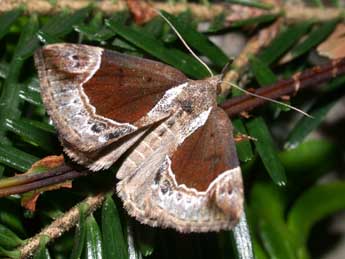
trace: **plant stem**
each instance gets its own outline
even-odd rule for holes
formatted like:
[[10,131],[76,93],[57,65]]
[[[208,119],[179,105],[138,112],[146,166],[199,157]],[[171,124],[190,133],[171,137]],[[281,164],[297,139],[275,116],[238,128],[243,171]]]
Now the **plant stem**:
[[47,172],[39,175],[45,176],[40,179],[36,179],[35,176],[37,175],[30,175],[26,180],[29,182],[17,182],[16,176],[10,178],[6,178],[3,180],[10,180],[13,182],[13,186],[9,187],[0,187],[0,198],[8,196],[14,194],[18,194],[40,189],[44,187],[64,182],[68,180],[72,180],[88,174],[88,171],[82,171],[80,172],[72,169],[68,171],[64,172],[60,174],[55,174],[55,169]]
[[[89,5],[93,5],[98,10],[106,14],[111,15],[115,12],[127,10],[127,6],[126,1],[122,0],[115,1],[103,0],[98,1],[84,0],[77,0],[73,1],[67,0],[60,0],[53,4],[45,0],[2,0],[0,7],[0,13],[12,10],[22,5],[26,6],[26,10],[29,14],[33,13],[44,14],[48,15],[68,9],[73,11],[81,9]],[[285,19],[288,23],[308,20],[312,19],[322,21],[334,19],[343,15],[344,10],[340,8],[334,8],[326,7],[324,8],[312,7],[301,5],[283,5],[266,13],[270,14],[277,14],[278,11],[283,11]],[[214,4],[207,5],[195,3],[182,2],[173,4],[168,3],[156,3],[151,4],[157,9],[166,11],[172,14],[176,14],[188,10],[192,12],[195,17],[201,20],[212,20],[221,13],[230,14],[235,11],[231,6],[237,6],[237,12],[239,5],[227,4]]]
[[[294,95],[301,89],[314,86],[320,84],[333,78],[345,74],[345,58],[342,59],[334,60],[322,66],[318,66],[296,74],[289,79],[285,80],[281,80],[271,86],[261,88],[253,92],[254,94],[273,99],[277,99],[285,96]],[[248,95],[244,95],[240,96],[234,97],[223,103],[221,106],[227,113],[231,117],[241,114],[243,112],[249,111],[269,101],[267,100]]]
[[254,55],[258,53],[261,49],[269,44],[276,36],[279,32],[281,28],[282,23],[282,19],[279,19],[271,25],[259,31],[259,33],[252,37],[238,56],[231,64],[231,69],[224,75],[223,80],[220,86],[221,91],[221,95],[223,98],[228,95],[231,87],[227,82],[237,83],[245,70],[248,64],[248,58],[250,55]]
[[31,238],[27,240],[25,244],[18,249],[20,252],[20,258],[26,258],[31,257],[39,246],[41,238],[48,238],[48,243],[59,237],[65,232],[72,228],[78,223],[80,215],[80,207],[85,205],[85,214],[88,215],[94,212],[97,208],[101,206],[108,192],[104,192],[96,195],[87,197],[86,199],[71,209],[55,220],[49,225],[40,232]]

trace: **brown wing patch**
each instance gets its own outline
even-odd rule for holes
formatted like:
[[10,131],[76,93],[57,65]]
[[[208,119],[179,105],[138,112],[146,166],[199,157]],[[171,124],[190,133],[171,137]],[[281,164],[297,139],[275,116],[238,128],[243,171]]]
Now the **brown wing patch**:
[[101,65],[93,77],[83,85],[84,90],[90,101],[91,105],[95,107],[97,114],[120,122],[125,122],[132,123],[138,120],[151,110],[164,94],[166,90],[187,81],[187,78],[179,71],[171,67],[161,63],[139,58],[127,56],[111,51],[105,50],[102,55],[102,60]]
[[229,120],[224,111],[218,108],[214,108],[209,116],[207,122],[184,141],[173,154],[172,159],[172,169],[175,175],[178,184],[184,184],[189,188],[194,188],[199,191],[205,191],[213,180],[222,173],[238,166],[238,162],[232,135],[232,128]]

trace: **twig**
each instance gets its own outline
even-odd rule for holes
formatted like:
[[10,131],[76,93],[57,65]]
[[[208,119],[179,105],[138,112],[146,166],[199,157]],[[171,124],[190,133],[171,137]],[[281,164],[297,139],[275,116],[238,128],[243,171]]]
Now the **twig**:
[[[33,13],[45,14],[49,15],[65,9],[73,10],[77,10],[92,4],[98,10],[106,14],[110,15],[116,12],[126,10],[127,6],[125,0],[120,0],[116,1],[108,0],[93,1],[89,0],[76,0],[72,1],[68,0],[58,0],[54,5],[46,0],[2,0],[0,6],[0,13],[12,10],[21,6],[26,6],[26,12],[30,14]],[[165,3],[153,3],[154,7],[168,12],[174,14],[180,13],[189,9],[195,17],[201,20],[206,21],[212,20],[218,15],[223,12],[227,14],[234,12],[233,6],[237,6],[239,5],[223,4],[215,4],[207,5],[192,3],[177,3],[173,4]],[[285,5],[280,7],[280,10],[284,12],[284,17],[287,22],[296,22],[311,19],[322,21],[334,19],[343,15],[345,9],[337,8],[329,8],[327,7],[322,9],[315,7]],[[277,14],[277,10],[272,10],[267,13],[270,14]]]
[[[296,94],[299,90],[304,88],[311,87],[324,82],[337,76],[344,75],[345,73],[345,59],[337,59],[339,60],[334,60],[325,65],[318,67],[314,67],[305,71],[301,73],[298,73],[290,78],[292,79],[282,80],[271,86],[265,87],[259,89],[254,92],[256,94],[267,98],[276,99],[280,98],[287,95],[292,95]],[[254,97],[249,95],[244,95],[240,96],[234,97],[227,101],[221,106],[227,113],[231,117],[235,116],[243,112],[252,110],[257,107],[262,105],[267,102],[267,100],[259,98]]]
[[284,6],[285,18],[288,23],[292,23],[310,20],[325,21],[326,21],[340,17],[344,17],[345,8],[333,8],[329,7],[323,8],[311,7],[296,5],[290,5],[288,4]]
[[260,30],[260,32],[249,40],[245,47],[240,54],[234,61],[232,65],[231,64],[232,69],[224,75],[223,80],[224,82],[220,84],[221,91],[220,95],[226,97],[229,93],[230,87],[229,82],[237,84],[239,79],[245,70],[248,64],[248,58],[250,55],[254,55],[260,51],[264,47],[268,45],[275,37],[279,32],[283,20],[279,19],[271,25],[264,29]]
[[34,190],[35,190],[48,186],[64,182],[70,180],[71,180],[87,175],[87,174],[88,173],[75,171],[73,170],[60,175],[47,178],[40,180],[33,181],[32,183],[22,184],[16,186],[5,188],[1,188],[0,191],[0,197],[5,197],[14,194],[18,194],[28,192]]
[[[57,0],[55,6],[48,1],[44,0],[2,0],[0,6],[0,12],[10,11],[20,6],[26,6],[26,12],[31,13],[50,14],[58,12],[65,9],[74,10],[78,10],[92,4],[95,8],[104,13],[110,15],[116,12],[127,10],[127,6],[126,1],[122,0],[115,1],[107,0],[96,1],[84,0],[77,0],[73,1],[67,0]],[[218,4],[213,4],[209,6],[199,4],[187,3],[177,3],[173,5],[166,3],[151,3],[155,8],[163,10],[173,14],[179,13],[184,11],[189,8],[195,16],[207,20],[211,19],[222,12],[225,6]]]
[[104,192],[97,195],[87,197],[86,199],[55,220],[48,226],[39,233],[33,237],[27,240],[25,244],[19,248],[20,254],[20,258],[27,258],[32,256],[37,249],[40,243],[41,238],[46,237],[49,242],[61,236],[65,232],[72,228],[78,223],[80,215],[80,208],[83,206],[85,209],[85,214],[88,215],[94,212],[97,208],[101,206],[105,198],[108,193]]
[[28,174],[18,175],[8,178],[2,179],[0,182],[0,198],[14,194],[18,194],[23,193],[30,191],[39,189],[46,186],[52,185],[77,178],[83,176],[87,175],[89,172],[86,170],[82,171],[78,171],[72,168],[65,164],[53,169],[51,169],[46,172],[38,174]]

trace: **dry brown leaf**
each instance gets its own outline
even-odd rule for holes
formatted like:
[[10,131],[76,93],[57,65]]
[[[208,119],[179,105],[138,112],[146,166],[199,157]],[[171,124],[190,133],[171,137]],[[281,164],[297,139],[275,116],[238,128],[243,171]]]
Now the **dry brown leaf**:
[[[40,188],[36,190],[25,193],[22,195],[21,204],[22,206],[31,211],[35,211],[37,199],[42,192],[54,190],[62,188],[72,188],[72,183],[70,180],[62,183],[59,183],[52,185]],[[59,156],[49,156],[42,159],[33,164],[29,170],[24,174],[28,175],[37,174],[45,172],[49,170],[49,169],[53,169],[58,167],[64,165],[64,159],[63,154]]]
[[154,17],[156,16],[156,14],[154,10],[146,1],[138,0],[127,0],[127,4],[128,8],[132,14],[136,23],[139,24],[143,24],[149,21]]
[[41,193],[48,191],[57,190],[57,189],[66,188],[72,188],[72,182],[73,181],[69,180],[62,183],[60,183],[53,185],[40,188],[34,191],[28,192],[23,194],[21,200],[21,206],[22,206],[27,209],[34,212],[36,208],[36,206],[37,200]]
[[319,55],[327,57],[331,59],[345,58],[345,24],[343,23],[339,23],[333,33],[321,44],[317,47],[317,51]]
[[64,164],[64,159],[63,155],[59,155],[61,156],[48,156],[34,163],[31,167],[25,174],[29,174],[37,171],[37,168],[41,167],[49,169],[55,168]]
[[237,21],[245,20],[251,18],[258,17],[268,12],[266,10],[251,7],[240,5],[231,5],[231,12],[225,19],[225,26],[229,26],[233,23]]

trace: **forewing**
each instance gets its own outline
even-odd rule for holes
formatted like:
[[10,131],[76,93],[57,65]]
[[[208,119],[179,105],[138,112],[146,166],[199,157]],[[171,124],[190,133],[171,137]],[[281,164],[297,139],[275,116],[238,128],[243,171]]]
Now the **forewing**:
[[[165,141],[167,145],[161,145],[156,149],[144,152],[139,148],[136,152],[142,155],[147,154],[141,162],[132,166],[132,173],[125,174],[120,172],[121,181],[118,185],[118,192],[130,214],[142,222],[154,226],[171,227],[183,232],[196,232],[217,231],[225,229],[231,229],[238,221],[243,209],[243,191],[241,173],[235,151],[231,124],[226,114],[220,108],[213,108],[205,124],[195,131],[178,146],[172,149],[174,138],[172,133],[169,141]],[[159,133],[159,128],[155,131]]]
[[104,147],[94,151],[87,152],[83,152],[72,146],[68,143],[62,142],[64,148],[64,152],[71,158],[78,163],[83,165],[88,168],[92,171],[98,171],[102,169],[107,169],[122,156],[125,152],[139,141],[141,137],[150,129],[146,129],[148,128],[136,131],[135,132],[125,136],[119,140]]
[[147,114],[162,97],[167,90],[175,86],[177,86],[187,81],[187,78],[179,71],[171,67],[155,61],[124,55],[105,49],[103,52],[101,65],[93,77],[84,84],[83,88],[86,94],[89,98],[90,104],[96,108],[97,114],[116,121],[134,124]]
[[186,77],[176,69],[157,62],[128,56],[96,47],[73,44],[53,44],[44,47],[36,52],[35,60],[40,80],[42,98],[49,114],[58,130],[60,137],[72,147],[82,152],[88,152],[96,150],[161,119],[169,115],[169,111],[159,113],[157,117],[147,116],[148,111],[152,110],[168,89],[175,87],[187,81]]

